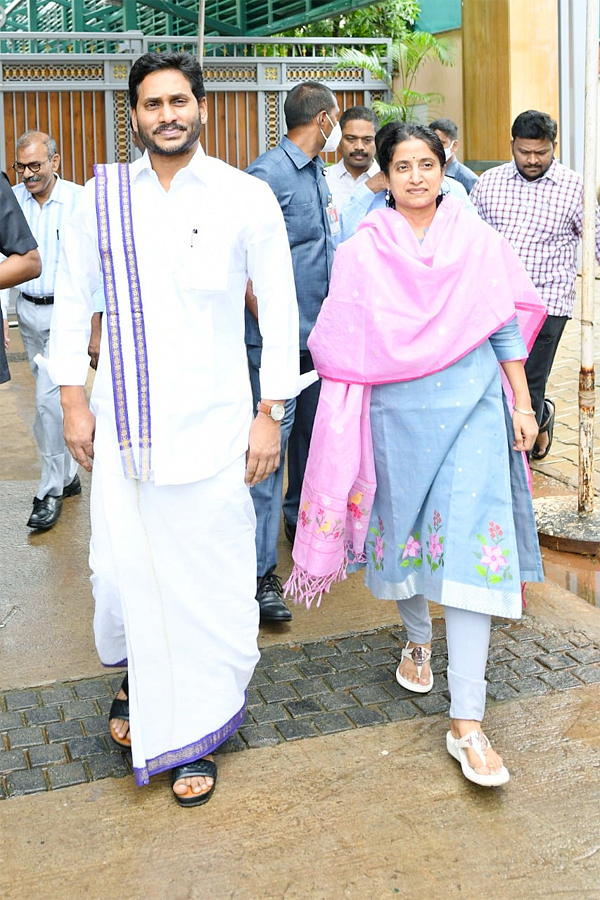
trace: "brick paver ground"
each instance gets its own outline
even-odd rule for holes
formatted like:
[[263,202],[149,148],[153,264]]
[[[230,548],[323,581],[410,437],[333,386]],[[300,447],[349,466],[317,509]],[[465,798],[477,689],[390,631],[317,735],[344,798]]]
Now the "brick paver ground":
[[[414,694],[397,684],[394,673],[407,637],[401,628],[386,628],[313,643],[276,645],[264,650],[248,691],[246,722],[223,746],[220,751],[237,751],[362,727],[447,712],[449,699],[445,675],[447,660],[443,621],[434,620],[433,662],[435,684],[430,694]],[[109,736],[107,713],[123,676],[116,672],[97,678],[0,693],[0,799],[5,799],[111,777],[121,777],[132,773],[130,755],[117,749]],[[493,626],[487,675],[489,701],[508,701],[528,695],[564,690],[600,681],[600,648],[579,631],[535,631],[525,623],[498,623]]]
[[[560,343],[548,384],[546,395],[555,401],[556,417],[552,447],[546,460],[533,462],[534,469],[576,487],[578,480],[579,412],[578,401],[581,350],[581,312],[580,308],[581,278],[576,281],[577,299],[572,318],[567,324]],[[600,278],[596,276],[596,288],[594,346],[594,358],[596,374],[596,386],[600,384],[599,372],[600,360]],[[594,461],[596,491],[600,490],[600,402],[596,392]]]

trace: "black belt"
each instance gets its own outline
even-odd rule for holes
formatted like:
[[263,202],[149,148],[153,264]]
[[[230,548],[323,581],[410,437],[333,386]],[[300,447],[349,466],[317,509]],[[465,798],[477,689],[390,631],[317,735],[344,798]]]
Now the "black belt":
[[21,292],[22,297],[27,300],[37,305],[49,305],[54,303],[54,295],[34,296]]

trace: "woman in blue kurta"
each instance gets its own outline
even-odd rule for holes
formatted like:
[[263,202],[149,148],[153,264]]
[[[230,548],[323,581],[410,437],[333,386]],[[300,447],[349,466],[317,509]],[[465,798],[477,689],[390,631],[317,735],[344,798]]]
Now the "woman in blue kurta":
[[[505,783],[510,775],[482,732],[491,616],[521,617],[521,582],[543,579],[524,452],[531,448],[538,432],[522,364],[528,349],[545,316],[543,305],[516,255],[503,238],[440,191],[446,159],[437,135],[422,126],[400,124],[388,128],[378,158],[390,185],[390,208],[367,215],[356,235],[337,250],[329,295],[308,344],[323,384],[305,481],[289,589],[310,601],[346,575],[347,566],[365,566],[365,582],[376,597],[396,600],[410,638],[397,671],[397,680],[410,690],[425,694],[434,684],[430,668],[431,628],[427,599],[444,605],[449,657],[448,679],[451,702],[447,748],[470,780],[489,787]],[[511,410],[501,383],[500,367],[504,373]]]

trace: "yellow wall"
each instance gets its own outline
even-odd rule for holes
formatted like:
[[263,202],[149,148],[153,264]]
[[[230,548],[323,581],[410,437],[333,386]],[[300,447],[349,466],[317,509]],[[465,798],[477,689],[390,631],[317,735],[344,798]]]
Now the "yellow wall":
[[470,160],[493,161],[508,160],[510,156],[510,127],[517,114],[531,108],[543,110],[559,120],[558,4],[553,0],[463,0],[463,63],[465,130],[465,157]]
[[505,161],[510,159],[510,127],[517,114],[531,107],[545,111],[559,121],[559,73],[558,6],[556,0],[463,0],[463,29],[437,35],[450,41],[454,51],[455,63],[453,67],[444,67],[436,62],[426,62],[417,77],[415,89],[421,92],[436,91],[444,95],[445,101],[432,105],[424,117],[425,122],[442,115],[455,121],[459,129],[459,145],[457,156],[462,160]]
[[448,40],[452,47],[454,58],[454,65],[450,67],[442,66],[438,61],[429,61],[424,64],[417,77],[414,89],[420,92],[438,92],[444,96],[444,100],[430,105],[426,118],[427,122],[442,116],[449,118],[457,124],[459,131],[459,144],[457,155],[462,161],[463,155],[463,145],[462,138],[464,130],[463,97],[463,52],[461,30],[456,30],[435,36]]

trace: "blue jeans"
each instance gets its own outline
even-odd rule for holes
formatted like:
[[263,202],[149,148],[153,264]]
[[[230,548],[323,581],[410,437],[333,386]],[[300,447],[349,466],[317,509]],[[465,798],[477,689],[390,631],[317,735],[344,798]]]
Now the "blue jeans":
[[[285,453],[288,440],[294,421],[296,399],[294,398],[285,403],[285,415],[281,424],[281,454],[279,468],[262,482],[250,490],[256,514],[256,537],[257,577],[261,577],[274,569],[278,561],[277,545],[279,536],[282,505],[282,496]],[[262,347],[246,345],[254,409],[261,398],[260,387],[260,370]]]

